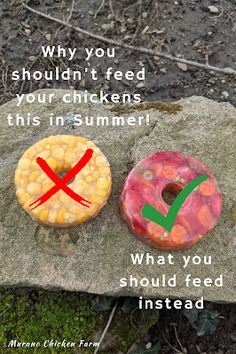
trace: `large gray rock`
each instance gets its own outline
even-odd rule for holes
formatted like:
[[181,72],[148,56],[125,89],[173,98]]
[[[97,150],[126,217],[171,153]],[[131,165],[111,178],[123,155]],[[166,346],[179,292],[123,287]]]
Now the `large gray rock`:
[[[150,113],[150,124],[140,126],[108,127],[82,127],[74,129],[69,122],[73,113],[95,116],[113,116],[114,112],[110,105],[66,105],[62,103],[61,96],[65,91],[57,90],[57,100],[52,104],[22,104],[20,108],[16,108],[16,99],[1,107],[0,134],[0,252],[0,286],[34,286],[52,289],[61,289],[83,291],[99,294],[122,295],[138,295],[161,298],[169,297],[193,299],[203,296],[207,300],[227,302],[236,302],[236,297],[234,280],[236,240],[235,232],[236,212],[235,174],[236,168],[236,130],[236,111],[229,103],[219,103],[200,97],[193,97],[179,101],[179,106],[167,105],[141,106],[140,109],[149,109],[145,111],[126,112],[128,116],[133,115],[137,117],[146,113]],[[126,176],[134,164],[144,157],[155,151],[178,151],[195,156],[200,159],[214,172],[223,195],[223,210],[220,222],[211,234],[189,250],[171,252],[174,257],[175,265],[133,266],[129,253],[148,252],[155,257],[162,255],[167,256],[170,252],[152,249],[139,241],[130,233],[125,223],[121,220],[119,212],[119,194]],[[113,177],[113,190],[108,204],[95,219],[72,229],[58,230],[38,224],[27,215],[16,200],[13,179],[16,166],[19,158],[26,149],[37,141],[52,134],[65,134],[82,135],[92,140],[99,146],[110,161]],[[131,275],[141,278],[160,277],[163,273],[169,278],[173,273],[177,274],[178,284],[176,288],[161,287],[157,288],[119,288],[119,279]],[[6,119],[8,113],[16,114],[18,111],[22,115],[31,112],[42,117],[42,121],[39,127],[25,127],[8,126]],[[187,273],[202,279],[207,277],[216,278],[223,273],[224,287],[185,287],[183,280]],[[212,265],[189,265],[185,270],[182,266],[182,255],[198,256],[212,255]],[[50,112],[67,117],[68,124],[64,127],[49,127],[48,116]],[[119,109],[120,116],[125,113]]]

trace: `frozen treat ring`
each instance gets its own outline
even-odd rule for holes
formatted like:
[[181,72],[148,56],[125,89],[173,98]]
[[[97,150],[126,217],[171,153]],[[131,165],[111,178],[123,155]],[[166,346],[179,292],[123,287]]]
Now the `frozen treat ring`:
[[[187,156],[178,152],[160,152],[145,158],[136,165],[129,174],[126,180],[121,194],[120,203],[121,212],[124,219],[135,235],[144,242],[154,247],[162,249],[179,249],[189,247],[197,242],[207,234],[217,223],[221,214],[222,200],[222,196],[217,186],[216,181],[211,171],[198,160],[191,156]],[[208,179],[201,183],[187,198],[184,202],[178,213],[173,226],[169,233],[160,225],[142,217],[142,209],[145,204],[150,204],[157,210],[166,216],[170,208],[171,202],[167,200],[168,194],[174,198],[192,181],[202,175],[208,175]]]
[[[106,158],[100,150],[94,143],[82,137],[65,135],[59,135],[57,136],[51,136],[38,142],[25,151],[18,164],[15,174],[15,180],[16,194],[19,202],[26,211],[32,218],[50,226],[59,227],[67,227],[82,223],[93,217],[95,217],[106,203],[110,194],[111,188],[111,173],[109,164]],[[57,187],[58,180],[52,181],[55,178],[63,180],[69,171],[73,172],[76,168],[76,173],[67,181],[65,180],[64,185]],[[48,195],[49,191],[53,191],[52,195],[45,201],[43,196]],[[76,167],[82,159],[85,165],[81,168]],[[51,173],[45,172],[44,165],[51,168]],[[53,177],[49,174],[54,173]]]

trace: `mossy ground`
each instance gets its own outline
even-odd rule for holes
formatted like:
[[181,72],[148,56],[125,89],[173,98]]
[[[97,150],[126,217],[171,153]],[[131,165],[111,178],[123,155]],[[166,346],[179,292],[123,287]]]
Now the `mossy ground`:
[[[79,342],[81,338],[87,341],[91,340],[95,332],[102,323],[102,316],[97,314],[93,311],[91,306],[92,300],[90,296],[81,294],[59,292],[50,292],[38,290],[31,291],[23,289],[12,290],[0,289],[0,346],[5,354],[16,353],[59,354],[68,353],[80,353],[73,348],[66,349],[58,348],[48,348],[40,347],[35,349],[9,348],[7,347],[10,340],[15,339],[22,342],[43,342],[48,339],[52,339],[60,341],[65,339],[69,342]],[[90,353],[95,350],[84,349],[80,351],[85,354]]]
[[[100,313],[94,312],[93,307],[95,300],[95,296],[87,294],[64,292],[52,292],[44,290],[20,289],[10,289],[0,288],[0,354],[19,354],[23,353],[32,354],[89,354],[94,352],[95,348],[79,348],[79,343],[82,338],[88,342],[97,342],[101,333],[105,326],[109,316],[110,310]],[[100,352],[102,354],[107,354],[116,353],[120,350],[126,352],[135,340],[138,331],[131,325],[130,315],[123,312],[119,306],[106,337],[107,341]],[[45,340],[52,340],[62,342],[64,338],[68,342],[76,342],[76,348],[45,348],[43,344]],[[10,340],[15,340],[19,342],[40,342],[41,346],[37,348],[14,348],[8,347]],[[111,345],[109,338],[114,338]]]
[[130,314],[125,314],[119,307],[111,325],[111,327],[109,331],[110,335],[115,337],[116,339],[116,348],[108,348],[110,349],[105,351],[106,354],[113,354],[117,353],[117,350],[121,350],[119,351],[126,353],[127,351],[135,341],[136,339],[137,334],[137,330],[132,326],[130,319]]

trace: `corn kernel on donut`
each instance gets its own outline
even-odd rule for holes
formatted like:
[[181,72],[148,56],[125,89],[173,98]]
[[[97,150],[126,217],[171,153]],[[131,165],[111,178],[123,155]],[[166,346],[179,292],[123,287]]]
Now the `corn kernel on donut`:
[[[190,247],[204,237],[217,223],[220,217],[222,205],[222,196],[217,186],[216,181],[211,171],[196,158],[177,152],[160,152],[143,159],[135,166],[129,174],[126,180],[121,194],[120,203],[121,213],[125,221],[136,236],[142,241],[156,248],[165,249],[178,249]],[[192,181],[202,175],[208,175],[208,179],[203,182],[190,194],[181,207],[178,213],[170,233],[160,225],[153,222],[147,219],[142,217],[142,209],[145,204],[149,204],[165,216],[166,216],[171,206],[164,199],[164,193],[170,193],[174,198],[178,195],[182,189]]]
[[[80,136],[59,135],[49,137],[37,142],[26,151],[20,159],[15,174],[15,180],[16,194],[19,202],[25,210],[34,219],[50,226],[59,227],[70,227],[84,222],[97,215],[101,209],[106,203],[110,194],[111,188],[111,173],[109,163],[106,158],[100,150],[94,143]],[[89,150],[90,154],[90,159],[85,165],[66,186],[75,194],[79,195],[82,199],[81,203],[74,199],[63,190],[61,188],[46,201],[40,205],[37,202],[43,195],[57,185],[38,164],[39,159],[46,161],[47,165],[62,179],[60,175],[63,171],[64,175],[74,167]]]

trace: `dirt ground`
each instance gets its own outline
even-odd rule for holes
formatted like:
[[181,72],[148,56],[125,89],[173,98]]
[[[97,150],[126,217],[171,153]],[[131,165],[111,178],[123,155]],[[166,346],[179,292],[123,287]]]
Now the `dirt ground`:
[[[75,70],[86,67],[84,48],[108,48],[105,44],[78,33],[54,22],[37,16],[22,8],[20,0],[1,0],[0,8],[0,104],[12,99],[18,93],[28,93],[40,88],[72,87],[93,90],[101,89],[110,93],[141,93],[143,100],[155,101],[153,100],[174,101],[187,96],[202,95],[218,101],[228,101],[236,105],[236,82],[235,77],[197,69],[189,66],[181,65],[162,59],[155,60],[143,54],[139,54],[123,49],[116,48],[116,58],[91,58],[90,65],[98,70],[100,78],[95,82],[88,79],[77,82],[36,82],[12,82],[11,77],[12,70],[19,70],[23,67],[30,70],[50,70],[57,66],[62,69],[69,66]],[[208,60],[212,66],[236,68],[236,0],[179,0],[175,1],[157,0],[40,0],[30,0],[28,5],[40,11],[92,32],[133,45],[145,47],[204,63]],[[234,305],[214,305],[223,317],[218,330],[213,334],[198,338],[194,330],[188,325],[179,327],[179,339],[189,353],[226,354],[236,353],[236,320]],[[144,65],[148,77],[143,84],[127,80],[106,82],[101,76],[109,66],[119,70],[140,70]],[[165,328],[168,341],[163,346],[162,353],[173,353],[180,349],[169,324],[180,321],[180,314],[170,311],[161,316],[160,322]],[[41,46],[48,44],[79,48],[76,58],[71,62],[64,58],[42,59]]]
[[[68,86],[77,88],[80,86],[87,89],[103,89],[107,92],[123,92],[142,93],[142,99],[171,101],[194,95],[202,95],[220,101],[228,101],[236,105],[236,86],[235,77],[205,71],[190,67],[180,67],[175,63],[161,59],[154,61],[145,55],[131,52],[127,50],[116,48],[116,59],[104,58],[100,59],[94,58],[90,61],[90,65],[98,70],[100,79],[94,83],[87,79],[81,83],[43,82],[20,83],[12,82],[10,73],[23,67],[33,70],[48,69],[57,66],[63,69],[69,65],[74,69],[87,66],[85,59],[84,47],[93,48],[99,47],[106,48],[105,44],[84,36],[55,23],[32,14],[20,7],[21,0],[10,1],[1,1],[0,10],[0,22],[1,26],[0,37],[0,68],[3,80],[0,85],[0,102],[5,102],[14,96],[16,92],[29,92],[39,88]],[[207,58],[210,64],[221,67],[235,67],[236,57],[236,0],[204,0],[200,1],[192,0],[167,1],[163,0],[106,0],[102,6],[103,0],[75,0],[73,9],[71,0],[32,0],[27,3],[38,10],[71,23],[92,32],[104,35],[109,38],[122,40],[127,43],[150,48],[166,53],[175,54],[188,59],[205,63]],[[105,82],[101,74],[111,65],[117,70],[137,70],[145,66],[147,75],[143,87],[137,87],[138,83],[126,80],[109,82]],[[79,48],[76,58],[70,64],[67,59],[58,58],[48,59],[42,58],[41,45],[48,44]],[[216,13],[210,11],[208,6],[214,6]]]
[[[164,338],[162,334],[161,349],[162,347],[161,353],[166,354],[174,354],[177,350],[184,353],[186,348],[186,354],[232,354],[236,353],[235,331],[236,329],[236,305],[223,305],[211,304],[213,310],[218,312],[220,315],[220,322],[218,328],[214,333],[206,334],[203,336],[197,337],[196,332],[183,315],[182,311],[170,311],[166,310],[161,313],[160,319],[157,330],[163,331]],[[177,334],[175,334],[174,327],[177,329]]]

